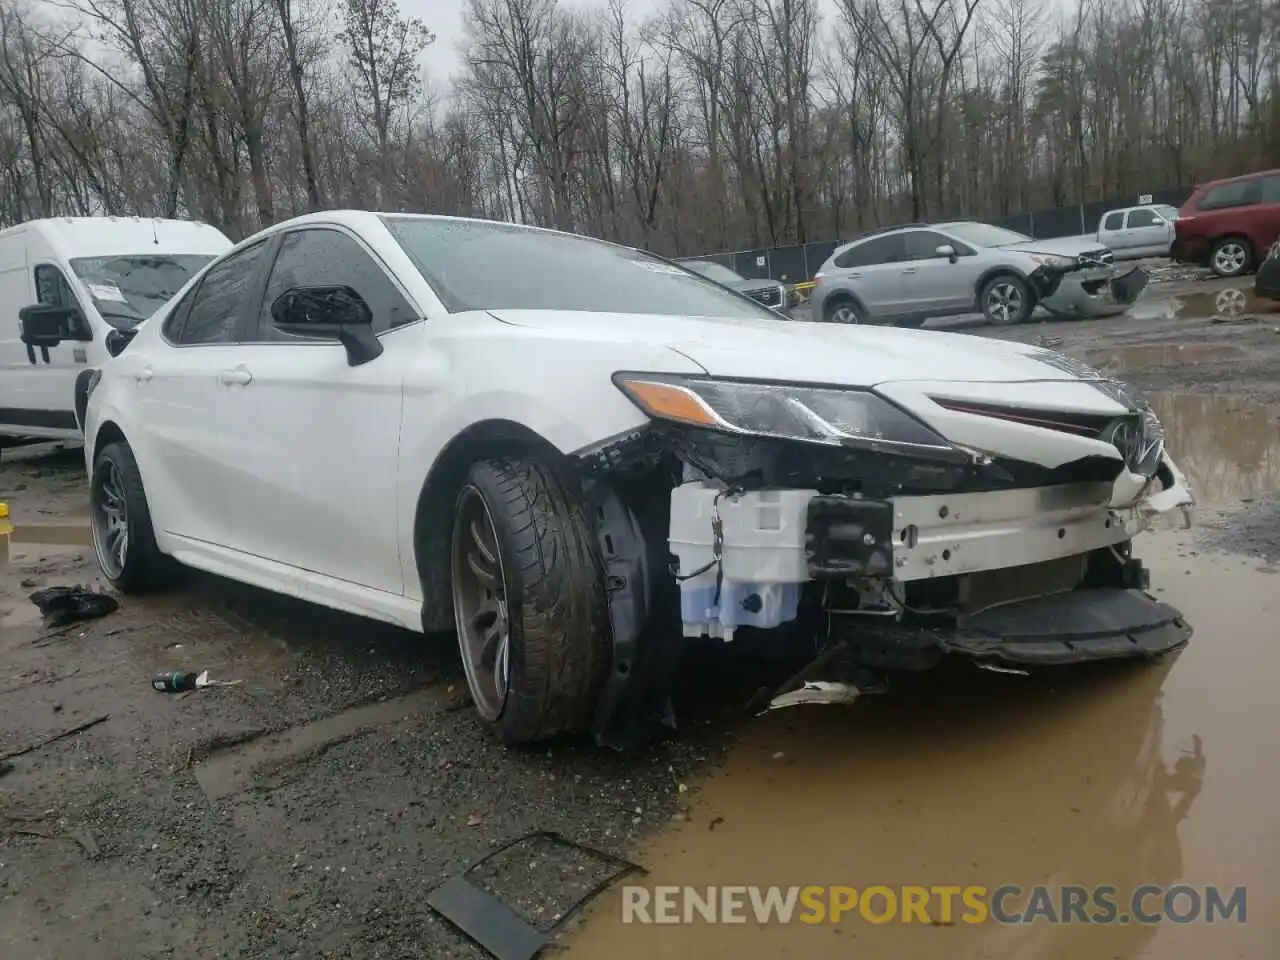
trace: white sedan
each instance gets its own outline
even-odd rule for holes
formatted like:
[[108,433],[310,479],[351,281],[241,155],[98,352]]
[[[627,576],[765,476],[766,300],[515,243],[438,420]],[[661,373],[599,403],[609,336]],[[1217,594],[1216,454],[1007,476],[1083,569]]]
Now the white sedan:
[[860,670],[927,669],[948,653],[987,663],[1048,664],[1095,658],[1159,655],[1181,647],[1192,632],[1179,613],[1146,594],[1146,572],[1129,545],[1156,514],[1193,503],[1183,477],[1165,452],[1161,426],[1141,395],[1058,354],[1024,345],[945,333],[787,321],[753,301],[652,254],[592,239],[500,222],[334,210],[289,220],[242,242],[195,277],[101,368],[81,374],[76,413],[84,431],[94,545],[104,575],[125,594],[163,585],[181,564],[425,633],[454,629],[478,714],[511,744],[591,729],[602,743],[633,742],[664,710],[685,637],[733,638],[740,628],[811,651],[837,649]]

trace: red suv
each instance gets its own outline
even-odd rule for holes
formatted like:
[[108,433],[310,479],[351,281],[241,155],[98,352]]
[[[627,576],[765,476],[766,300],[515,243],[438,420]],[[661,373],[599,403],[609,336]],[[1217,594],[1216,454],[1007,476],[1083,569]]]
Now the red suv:
[[1175,261],[1208,266],[1219,276],[1230,277],[1242,275],[1258,265],[1280,235],[1280,170],[1272,170],[1234,178],[1215,181],[1199,186],[1179,211],[1171,253]]

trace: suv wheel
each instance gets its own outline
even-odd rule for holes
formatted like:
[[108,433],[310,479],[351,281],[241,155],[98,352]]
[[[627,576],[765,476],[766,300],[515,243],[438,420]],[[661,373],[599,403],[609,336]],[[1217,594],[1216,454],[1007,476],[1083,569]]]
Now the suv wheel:
[[999,324],[1015,324],[1024,322],[1029,318],[1034,307],[1033,298],[1029,285],[1022,278],[1009,274],[994,277],[985,283],[979,295],[979,307],[985,319],[989,322]]
[[481,718],[492,725],[501,741],[514,745],[586,729],[610,663],[611,633],[603,571],[596,538],[579,498],[548,464],[533,458],[525,460],[486,460],[473,465],[456,500],[450,558],[453,605],[461,657],[470,693]]
[[855,301],[845,295],[833,299],[826,304],[824,311],[824,320],[831,323],[854,324],[862,323],[864,318],[861,310]]
[[1247,240],[1237,237],[1227,237],[1216,242],[1210,256],[1210,267],[1215,274],[1221,277],[1234,277],[1245,273],[1251,265],[1253,257],[1251,244]]

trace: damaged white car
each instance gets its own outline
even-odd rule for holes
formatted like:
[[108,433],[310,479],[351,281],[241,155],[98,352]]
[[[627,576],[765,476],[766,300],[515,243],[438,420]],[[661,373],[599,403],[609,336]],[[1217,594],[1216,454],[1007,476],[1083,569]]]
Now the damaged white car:
[[752,300],[656,256],[591,239],[493,221],[329,211],[273,226],[214,262],[76,387],[76,411],[85,435],[94,543],[104,575],[125,592],[158,587],[181,563],[426,633],[454,629],[477,711],[508,743],[591,729],[603,744],[630,744],[667,713],[667,693],[687,637],[733,638],[749,628],[867,670],[927,669],[947,654],[1025,665],[1160,654],[1183,646],[1192,631],[1177,611],[1147,595],[1145,570],[1129,546],[1154,515],[1193,503],[1186,482],[1165,452],[1160,424],[1141,396],[1051,351],[962,335],[787,321]]

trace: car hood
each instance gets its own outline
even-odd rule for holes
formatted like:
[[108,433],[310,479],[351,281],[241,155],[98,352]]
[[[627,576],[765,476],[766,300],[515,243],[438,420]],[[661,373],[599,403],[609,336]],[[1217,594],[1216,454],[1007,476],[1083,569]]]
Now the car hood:
[[1104,248],[1095,237],[1069,237],[1053,239],[1031,240],[1014,244],[1004,245],[1000,249],[1073,257],[1087,253],[1095,253]]
[[553,311],[497,310],[490,313],[508,325],[539,330],[558,339],[595,342],[640,343],[667,347],[693,360],[713,376],[872,388],[883,383],[916,381],[966,383],[1044,383],[1108,379],[1101,374],[1065,356],[1035,346],[955,333],[801,321],[728,319]]

